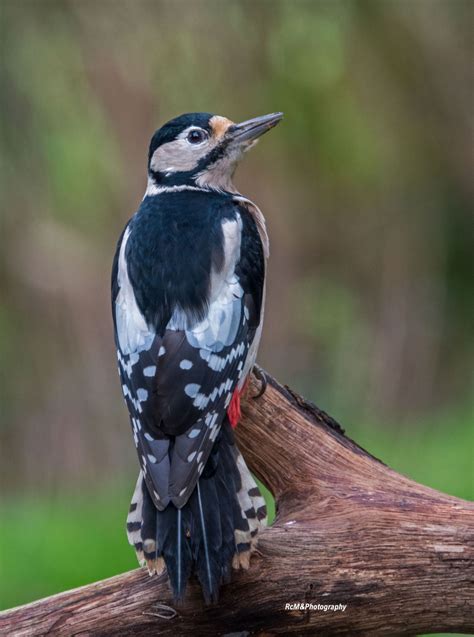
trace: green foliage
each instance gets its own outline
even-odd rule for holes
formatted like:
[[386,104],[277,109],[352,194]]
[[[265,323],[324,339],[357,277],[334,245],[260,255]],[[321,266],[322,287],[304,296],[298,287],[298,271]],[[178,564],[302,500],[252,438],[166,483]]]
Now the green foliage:
[[419,482],[460,498],[474,501],[474,477],[472,452],[474,448],[474,424],[473,411],[470,406],[463,411],[453,409],[423,422],[407,422],[389,427],[382,427],[375,423],[371,426],[360,424],[346,425],[347,434],[363,447],[398,471]]
[[71,493],[48,499],[30,496],[19,496],[2,502],[0,506],[1,525],[0,530],[0,603],[2,608],[13,606],[71,588],[83,585],[133,568],[137,565],[133,550],[128,546],[125,533],[125,519],[129,504],[129,489],[125,484],[123,489],[83,494]]

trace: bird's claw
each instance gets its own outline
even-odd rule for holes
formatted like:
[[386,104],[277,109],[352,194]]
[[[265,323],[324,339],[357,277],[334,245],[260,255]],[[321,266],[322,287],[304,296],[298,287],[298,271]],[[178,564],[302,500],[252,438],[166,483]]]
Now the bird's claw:
[[263,369],[259,365],[254,365],[253,369],[253,373],[256,378],[261,382],[261,387],[258,393],[254,396],[252,396],[252,399],[255,400],[259,399],[265,392],[267,387],[267,383],[268,383],[266,375]]

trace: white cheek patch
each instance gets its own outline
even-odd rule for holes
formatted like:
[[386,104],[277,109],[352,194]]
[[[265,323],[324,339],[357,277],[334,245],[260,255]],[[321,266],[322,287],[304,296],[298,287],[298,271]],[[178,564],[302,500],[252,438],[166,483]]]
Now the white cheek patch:
[[150,164],[151,169],[156,172],[167,173],[172,173],[191,170],[196,167],[199,161],[207,152],[207,148],[205,144],[198,149],[193,149],[189,143],[184,139],[178,139],[162,145],[153,154]]
[[150,167],[153,171],[167,174],[168,175],[178,172],[190,171],[196,168],[200,161],[204,157],[216,146],[217,142],[215,138],[211,137],[201,144],[190,144],[186,138],[190,130],[197,127],[191,126],[182,132],[177,139],[162,145],[154,152],[150,162]]

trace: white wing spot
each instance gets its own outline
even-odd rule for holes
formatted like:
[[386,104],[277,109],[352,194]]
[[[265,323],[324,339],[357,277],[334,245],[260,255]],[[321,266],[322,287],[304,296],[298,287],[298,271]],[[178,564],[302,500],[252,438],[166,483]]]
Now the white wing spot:
[[158,356],[163,356],[166,352],[166,350],[164,346],[160,346],[158,354]]
[[148,377],[152,377],[155,375],[156,371],[156,366],[147,366],[149,367],[144,368],[143,372],[144,376]]
[[192,462],[196,455],[196,451],[195,451],[191,453],[190,453],[187,458],[188,463],[189,462]]
[[193,367],[193,363],[189,360],[185,359],[183,359],[180,363],[179,365],[181,369],[186,370],[188,370],[192,368]]
[[188,438],[195,438],[199,435],[200,431],[200,429],[194,428],[196,429],[192,429],[188,434]]
[[190,383],[185,386],[184,390],[187,396],[191,398],[195,398],[197,395],[199,391],[200,387],[200,385],[194,383]]
[[149,461],[152,463],[156,463],[157,461],[156,457],[154,455],[150,454],[147,455]]
[[142,388],[139,388],[137,391],[137,396],[139,401],[142,402],[146,401],[148,397],[148,391]]

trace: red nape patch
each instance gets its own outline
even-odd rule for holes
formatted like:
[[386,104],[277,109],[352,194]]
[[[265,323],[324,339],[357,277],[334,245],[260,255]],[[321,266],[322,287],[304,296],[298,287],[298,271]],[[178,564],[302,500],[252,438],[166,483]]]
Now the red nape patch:
[[236,427],[241,417],[241,413],[240,402],[241,392],[236,388],[232,397],[231,401],[227,410],[227,414],[232,428]]

